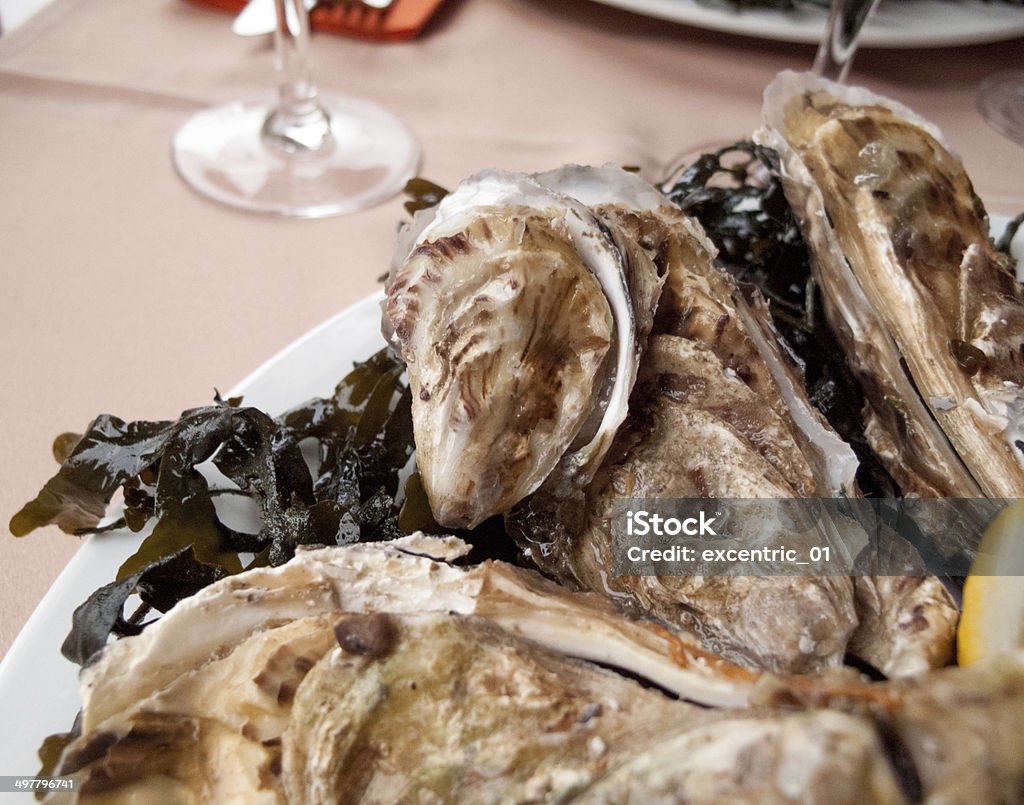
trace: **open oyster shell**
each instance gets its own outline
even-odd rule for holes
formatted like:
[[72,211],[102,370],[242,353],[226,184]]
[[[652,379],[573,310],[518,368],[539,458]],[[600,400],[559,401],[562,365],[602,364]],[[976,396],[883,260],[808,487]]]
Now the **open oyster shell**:
[[[418,534],[389,542],[357,544],[341,548],[302,551],[285,566],[250,571],[210,586],[182,602],[160,620],[159,629],[147,629],[135,639],[117,641],[106,648],[99,661],[82,669],[83,729],[89,731],[117,711],[140,699],[148,688],[158,688],[196,668],[253,634],[281,623],[331,612],[443,612],[484,617],[515,633],[573,656],[612,666],[628,661],[630,669],[683,697],[705,705],[743,706],[755,679],[751,674],[705,654],[686,634],[623,618],[611,601],[602,596],[570,592],[532,572],[494,561],[464,569],[450,563],[468,554],[469,545],[453,537],[429,537]],[[197,630],[198,620],[207,625]]]
[[814,256],[815,275],[822,288],[829,319],[868,398],[867,438],[906,495],[949,497],[1020,497],[1024,492],[1024,293],[1006,258],[995,251],[988,234],[986,216],[961,163],[934,126],[901,105],[861,89],[842,86],[805,74],[784,72],[765,90],[764,127],[755,138],[779,152],[779,172]]
[[[495,563],[464,569],[449,564],[468,550],[458,539],[413,536],[394,542],[304,551],[282,568],[254,570],[216,583],[178,605],[144,633],[111,644],[83,674],[83,732],[62,755],[62,772],[80,776],[80,793],[51,795],[50,801],[300,803],[304,802],[497,801],[878,802],[1013,801],[1024,782],[1024,655],[902,683],[872,685],[849,675],[818,679],[776,677],[743,672],[654,623],[630,621],[593,596],[568,593],[528,572]],[[737,706],[710,710],[672,697],[637,680],[666,682],[685,697]],[[575,658],[586,655],[629,671],[626,676]]]

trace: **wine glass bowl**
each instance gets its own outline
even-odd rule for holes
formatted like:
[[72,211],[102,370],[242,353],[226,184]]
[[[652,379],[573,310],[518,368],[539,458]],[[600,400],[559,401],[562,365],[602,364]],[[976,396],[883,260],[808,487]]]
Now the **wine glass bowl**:
[[199,111],[181,126],[172,140],[172,158],[177,171],[193,189],[220,202],[251,211],[310,218],[350,213],[375,205],[397,194],[415,173],[421,155],[417,141],[406,125],[388,110],[371,101],[349,96],[319,93],[314,80],[308,51],[308,21],[301,0],[275,0],[277,19],[275,38],[276,65],[280,80],[277,96],[229,103]]

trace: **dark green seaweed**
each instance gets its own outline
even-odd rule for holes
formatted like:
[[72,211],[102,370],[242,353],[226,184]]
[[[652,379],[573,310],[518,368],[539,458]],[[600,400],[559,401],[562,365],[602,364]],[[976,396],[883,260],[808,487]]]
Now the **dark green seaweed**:
[[147,568],[143,569],[129,576],[109,583],[94,591],[73,613],[71,631],[62,644],[61,653],[69,660],[80,665],[87,664],[90,658],[105,646],[110,633],[122,633],[130,630],[123,618],[123,606]]
[[[94,527],[103,515],[115,491],[129,482],[157,460],[172,427],[170,422],[142,422],[126,423],[115,416],[101,415],[92,422],[85,434],[77,440],[57,474],[47,482],[36,498],[21,509],[10,521],[10,530],[16,536],[23,536],[38,528],[52,524],[69,533]],[[55,457],[65,454],[73,436],[65,434],[58,437],[54,445]]]
[[[81,437],[68,433],[58,438],[53,449],[62,466],[38,495],[11,519],[10,529],[18,537],[52,523],[71,533],[98,533],[125,526],[135,532],[147,532],[136,551],[120,567],[116,580],[100,588],[77,609],[62,652],[74,662],[84,663],[113,637],[137,633],[160,613],[218,579],[261,564],[279,565],[289,560],[300,545],[334,545],[401,536],[399,515],[403,500],[401,473],[410,469],[413,446],[411,401],[401,362],[383,350],[352,369],[329,397],[312,399],[275,419],[237,399],[223,400],[217,394],[212,405],[186,410],[176,422],[127,422],[111,416],[98,416]],[[245,496],[259,506],[260,524],[256,533],[239,532],[222,521],[214,501],[221,496]],[[107,526],[97,526],[117,490],[122,491],[123,517]],[[128,617],[123,610],[134,593],[141,603]],[[306,443],[315,447],[315,457],[309,462],[302,449]],[[212,465],[216,473],[201,470]]]
[[436,205],[449,191],[441,186],[420,177],[414,177],[407,182],[403,192],[411,198],[402,205],[411,216],[419,211]]

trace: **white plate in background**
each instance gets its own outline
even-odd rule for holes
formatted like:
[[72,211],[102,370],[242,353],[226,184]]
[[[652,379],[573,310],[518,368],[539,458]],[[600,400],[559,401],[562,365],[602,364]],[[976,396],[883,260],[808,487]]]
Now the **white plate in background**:
[[[862,34],[862,44],[867,47],[888,48],[917,48],[955,46],[1001,41],[1024,36],[1024,8],[997,0],[883,0]],[[821,40],[828,9],[805,2],[793,10],[763,9],[732,10],[728,7],[706,5],[694,0],[594,0],[601,3],[649,16],[697,27],[779,41],[816,44]]]

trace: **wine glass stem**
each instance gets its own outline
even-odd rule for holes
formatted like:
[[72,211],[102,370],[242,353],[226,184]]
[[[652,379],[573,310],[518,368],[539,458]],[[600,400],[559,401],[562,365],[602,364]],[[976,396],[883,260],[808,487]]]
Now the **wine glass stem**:
[[323,151],[333,147],[329,118],[318,101],[318,91],[313,75],[312,61],[309,54],[309,19],[302,0],[274,0],[277,22],[274,34],[275,44],[275,65],[279,80],[277,105],[264,122],[262,134],[265,143],[291,153]]
[[844,81],[849,73],[861,30],[880,0],[832,0],[830,13],[823,36],[813,66],[814,71],[825,78],[840,82]]

